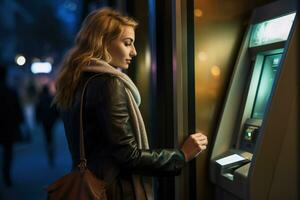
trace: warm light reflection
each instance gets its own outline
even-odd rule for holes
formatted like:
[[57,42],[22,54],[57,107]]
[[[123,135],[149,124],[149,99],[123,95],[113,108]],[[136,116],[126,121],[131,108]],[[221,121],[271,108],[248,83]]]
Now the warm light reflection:
[[[204,19],[195,17],[197,26],[195,26],[195,99],[196,107],[195,109],[197,122],[196,127],[202,130],[209,132],[215,127],[215,116],[219,115],[218,109],[222,102],[222,97],[226,91],[225,90],[226,83],[225,80],[228,80],[228,73],[232,67],[231,63],[234,62],[233,54],[236,43],[237,33],[238,29],[232,29],[231,25],[223,24],[212,24],[208,25],[204,23]],[[235,21],[231,24],[235,25]]]
[[211,72],[212,76],[217,77],[219,77],[221,73],[220,67],[216,65],[215,65],[211,67]]
[[202,10],[200,9],[194,9],[194,15],[197,17],[201,17],[203,14]]
[[149,47],[147,46],[146,50],[145,51],[145,66],[146,66],[148,70],[146,71],[150,70],[151,62],[151,55]]
[[201,51],[200,53],[199,51],[198,57],[200,61],[206,61],[208,58],[207,54],[203,51]]

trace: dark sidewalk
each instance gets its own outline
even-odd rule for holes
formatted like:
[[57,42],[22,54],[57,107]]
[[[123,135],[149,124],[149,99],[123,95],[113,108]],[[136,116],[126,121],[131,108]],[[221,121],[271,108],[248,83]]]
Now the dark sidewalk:
[[[13,186],[9,188],[5,187],[3,182],[2,173],[0,180],[0,200],[41,200],[46,199],[45,192],[45,187],[56,179],[69,171],[71,165],[70,156],[68,151],[62,122],[58,121],[54,128],[55,161],[55,165],[52,168],[48,166],[48,163],[45,145],[44,136],[39,125],[31,134],[31,143],[17,144],[14,148],[14,158],[12,172]],[[1,158],[0,163],[0,167],[2,167],[2,149],[0,145],[0,154]]]

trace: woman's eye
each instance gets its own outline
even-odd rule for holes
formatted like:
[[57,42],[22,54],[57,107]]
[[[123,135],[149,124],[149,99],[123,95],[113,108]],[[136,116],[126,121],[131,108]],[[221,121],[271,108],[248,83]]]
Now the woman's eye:
[[131,44],[132,43],[129,42],[125,43],[125,46],[130,46]]

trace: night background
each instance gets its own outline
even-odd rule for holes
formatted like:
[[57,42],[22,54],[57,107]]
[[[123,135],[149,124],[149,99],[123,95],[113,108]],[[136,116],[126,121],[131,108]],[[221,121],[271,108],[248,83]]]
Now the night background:
[[[55,0],[45,0],[41,1],[33,0],[0,0],[0,61],[1,69],[6,68],[6,78],[1,78],[1,82],[5,83],[18,95],[18,99],[23,115],[23,120],[20,124],[21,130],[15,142],[13,142],[12,153],[11,175],[10,180],[5,179],[4,171],[5,149],[0,145],[0,200],[29,199],[34,200],[45,199],[47,185],[70,170],[71,162],[64,134],[63,124],[57,115],[52,126],[52,134],[51,145],[47,145],[47,137],[40,121],[37,120],[39,102],[45,101],[42,96],[42,92],[46,87],[49,91],[49,98],[55,93],[54,80],[59,69],[59,65],[65,52],[71,47],[76,33],[84,17],[89,11],[102,6],[109,5],[108,1]],[[14,118],[14,112],[5,113],[1,108],[1,115],[5,118]],[[49,116],[52,114],[42,109],[42,116]],[[34,64],[37,64],[38,68],[34,68]],[[39,72],[35,69],[43,69]]]

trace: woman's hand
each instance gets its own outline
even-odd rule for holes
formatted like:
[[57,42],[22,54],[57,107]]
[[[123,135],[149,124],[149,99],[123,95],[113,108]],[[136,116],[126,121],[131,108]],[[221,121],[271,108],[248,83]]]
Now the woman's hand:
[[186,162],[187,161],[189,161],[196,157],[204,150],[205,150],[208,143],[207,137],[203,134],[199,132],[197,133],[191,134],[184,142],[181,148],[181,151],[184,153]]

